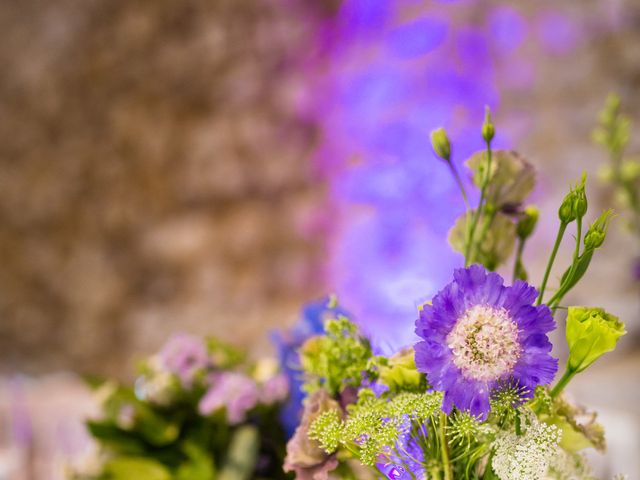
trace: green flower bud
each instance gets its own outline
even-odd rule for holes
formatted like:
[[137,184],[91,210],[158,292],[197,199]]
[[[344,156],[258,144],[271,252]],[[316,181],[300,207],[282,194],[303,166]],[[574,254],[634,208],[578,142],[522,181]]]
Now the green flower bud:
[[581,307],[569,307],[566,328],[566,334],[569,350],[568,368],[575,373],[583,371],[597,359],[605,353],[615,349],[618,339],[626,333],[624,324],[616,317],[599,308]]
[[485,113],[485,117],[484,122],[482,128],[482,136],[486,143],[490,143],[495,135],[495,128],[492,122],[490,108],[486,105]]
[[583,218],[587,211],[588,205],[585,189],[586,179],[587,178],[586,173],[584,173],[580,182],[576,186],[571,188],[569,193],[565,197],[559,209],[558,214],[561,221],[567,224],[572,222],[577,218]]
[[525,208],[522,216],[517,225],[517,234],[520,239],[527,239],[533,232],[537,223],[539,216],[539,212],[536,206],[529,206]]
[[422,379],[422,374],[416,370],[413,347],[406,347],[389,358],[388,365],[379,367],[380,373],[380,380],[389,387],[392,391],[405,390],[415,390],[420,388]]
[[595,249],[600,247],[604,242],[610,221],[613,215],[613,210],[609,209],[601,214],[589,228],[584,238],[584,244],[586,249]]
[[431,139],[432,147],[437,156],[446,161],[449,162],[451,158],[451,152],[450,143],[447,135],[445,130],[441,127],[431,132]]

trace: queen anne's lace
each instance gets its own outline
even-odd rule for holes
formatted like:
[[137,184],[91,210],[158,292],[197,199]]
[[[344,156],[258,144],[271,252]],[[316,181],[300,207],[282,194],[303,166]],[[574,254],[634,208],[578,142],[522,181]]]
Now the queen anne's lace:
[[494,442],[494,454],[492,462],[493,470],[501,480],[541,480],[545,478],[550,465],[560,451],[558,445],[561,437],[561,433],[556,426],[546,424],[539,421],[533,412],[525,410],[522,421],[523,431],[520,436],[513,432],[505,432],[500,434]]

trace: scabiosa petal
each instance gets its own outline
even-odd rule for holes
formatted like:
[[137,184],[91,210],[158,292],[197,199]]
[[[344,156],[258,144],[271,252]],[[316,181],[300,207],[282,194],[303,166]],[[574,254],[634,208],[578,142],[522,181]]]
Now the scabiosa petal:
[[416,322],[416,333],[424,340],[414,345],[417,370],[427,374],[428,381],[436,389],[444,392],[443,411],[450,412],[454,406],[484,420],[490,411],[490,397],[493,390],[506,381],[520,385],[532,393],[536,385],[551,383],[557,370],[557,360],[549,355],[552,346],[546,334],[556,327],[550,309],[544,305],[532,306],[538,294],[535,288],[522,281],[515,282],[513,286],[505,286],[503,277],[478,265],[454,271],[454,280],[440,291],[429,304],[424,305]]

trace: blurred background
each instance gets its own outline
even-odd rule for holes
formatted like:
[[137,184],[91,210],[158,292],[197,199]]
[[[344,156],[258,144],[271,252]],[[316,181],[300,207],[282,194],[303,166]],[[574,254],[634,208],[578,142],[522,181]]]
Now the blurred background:
[[[217,335],[258,355],[270,354],[269,332],[293,324],[303,303],[333,291],[380,345],[392,349],[412,342],[415,306],[435,293],[462,261],[446,244],[446,232],[462,208],[448,171],[432,156],[427,132],[443,124],[452,137],[455,163],[460,164],[483,143],[479,133],[485,104],[493,107],[499,147],[516,148],[540,170],[534,200],[540,204],[543,219],[525,257],[532,279],[540,279],[556,229],[556,205],[584,169],[589,173],[590,219],[611,203],[613,193],[596,175],[607,154],[591,142],[591,133],[608,92],[617,92],[636,127],[640,122],[640,5],[636,0],[444,1],[400,0],[84,0],[0,2],[0,8],[0,240],[0,479],[58,479],[63,463],[89,449],[80,420],[95,408],[78,375],[95,374],[130,379],[135,361],[156,349],[175,331]],[[629,332],[617,351],[572,384],[569,390],[600,413],[608,429],[609,455],[593,458],[603,477],[619,471],[640,479],[640,284],[632,268],[640,254],[639,241],[623,229],[620,220],[592,265],[589,275],[567,301],[602,306],[621,317]],[[640,152],[639,128],[633,128],[630,151]],[[569,245],[560,255],[565,261],[571,254]]]

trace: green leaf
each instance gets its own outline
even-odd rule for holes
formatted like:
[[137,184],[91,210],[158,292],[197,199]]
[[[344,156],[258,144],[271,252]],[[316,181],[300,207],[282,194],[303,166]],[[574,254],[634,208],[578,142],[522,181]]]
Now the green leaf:
[[249,480],[251,477],[256,465],[259,446],[259,434],[256,428],[252,426],[247,425],[239,428],[232,437],[227,456],[219,475],[216,480]]
[[86,424],[91,435],[102,444],[120,453],[131,454],[141,454],[146,451],[146,447],[143,441],[132,434],[119,429],[115,424],[109,421],[93,421],[89,420]]
[[165,466],[158,462],[142,457],[118,457],[108,461],[105,465],[105,472],[109,480],[171,480],[172,478],[170,471]]
[[165,446],[175,441],[178,437],[180,433],[180,426],[177,422],[166,420],[147,405],[139,402],[136,406],[136,430],[150,443],[155,446]]
[[198,444],[191,442],[185,442],[182,449],[189,459],[189,461],[180,465],[175,476],[175,480],[213,480],[215,477],[215,469],[212,455],[201,448]]

